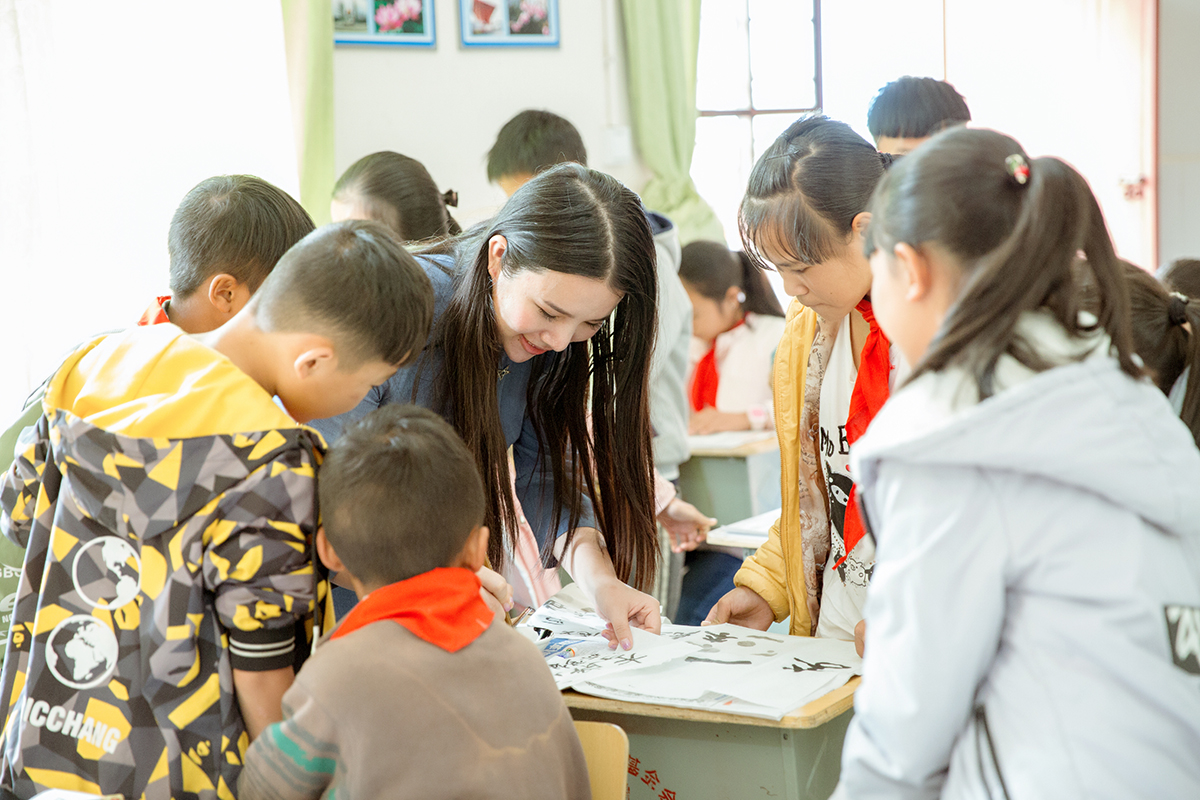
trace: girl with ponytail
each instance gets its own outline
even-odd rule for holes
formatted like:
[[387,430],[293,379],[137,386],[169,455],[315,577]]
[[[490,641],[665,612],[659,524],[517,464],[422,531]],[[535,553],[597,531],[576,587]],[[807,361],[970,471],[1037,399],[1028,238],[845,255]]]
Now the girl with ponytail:
[[692,368],[688,383],[691,408],[690,434],[704,434],[730,430],[772,429],[771,375],[775,352],[784,328],[784,313],[767,280],[744,253],[731,252],[722,242],[696,241],[683,247],[679,276],[693,306]]
[[1130,297],[1133,347],[1142,360],[1147,374],[1167,396],[1173,408],[1190,430],[1196,443],[1200,447],[1200,298],[1191,298],[1179,292],[1171,292],[1147,272],[1127,262],[1122,262]]
[[774,408],[782,462],[782,513],[766,544],[737,571],[734,588],[713,607],[706,622],[727,622],[764,629],[774,620],[790,619],[790,633],[851,640],[856,637],[875,553],[856,505],[848,462],[850,448],[886,399],[900,367],[887,340],[874,321],[870,290],[871,270],[863,251],[870,196],[893,157],[880,153],[847,125],[820,116],[794,122],[765,152],[754,167],[738,218],[745,250],[757,268],[778,270],[787,293],[794,297],[775,359]]
[[[936,136],[893,168],[876,190],[864,243],[872,271],[871,297],[879,325],[913,368],[854,447],[851,462],[861,510],[877,543],[877,561],[868,601],[863,679],[843,751],[838,797],[1037,797],[1144,798],[1200,796],[1200,593],[1200,451],[1154,385],[1142,377],[1131,329],[1129,293],[1097,202],[1084,179],[1062,160],[1028,157],[1017,142],[994,131],[957,129]],[[1159,326],[1184,323],[1187,309],[1158,308]],[[1080,312],[1083,282],[1096,294],[1090,311]],[[1164,384],[1171,376],[1146,361]]]
[[350,166],[335,184],[331,206],[331,215],[334,222],[350,219],[371,219],[384,223],[403,243],[440,239],[459,234],[462,229],[449,213],[449,208],[457,206],[458,196],[454,190],[439,191],[436,183],[422,163],[410,157],[391,151],[381,151],[363,157]]

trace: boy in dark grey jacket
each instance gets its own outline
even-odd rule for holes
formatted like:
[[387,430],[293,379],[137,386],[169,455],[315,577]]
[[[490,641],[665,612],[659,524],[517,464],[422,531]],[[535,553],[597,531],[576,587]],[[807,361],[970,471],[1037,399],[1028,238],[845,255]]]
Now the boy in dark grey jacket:
[[267,729],[250,747],[238,789],[239,798],[317,798],[332,793],[345,797],[498,798],[590,798],[587,770],[571,718],[539,653],[482,600],[477,572],[487,554],[483,491],[473,457],[445,420],[417,407],[392,405],[378,409],[350,427],[333,446],[320,472],[320,498],[325,525],[317,533],[317,551],[327,567],[347,574],[361,600],[307,662],[284,699],[285,721]]

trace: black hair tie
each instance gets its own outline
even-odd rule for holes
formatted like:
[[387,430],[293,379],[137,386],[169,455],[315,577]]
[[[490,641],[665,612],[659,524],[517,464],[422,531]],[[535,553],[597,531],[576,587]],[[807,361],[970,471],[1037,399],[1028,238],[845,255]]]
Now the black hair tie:
[[896,158],[893,154],[880,151],[878,154],[882,165],[886,169],[890,167],[895,162]]
[[442,198],[445,206],[450,207],[457,207],[458,203],[458,195],[456,191],[451,188],[442,194]]
[[1178,292],[1171,292],[1168,308],[1168,315],[1171,326],[1184,325],[1188,320],[1186,310],[1189,299],[1187,296]]

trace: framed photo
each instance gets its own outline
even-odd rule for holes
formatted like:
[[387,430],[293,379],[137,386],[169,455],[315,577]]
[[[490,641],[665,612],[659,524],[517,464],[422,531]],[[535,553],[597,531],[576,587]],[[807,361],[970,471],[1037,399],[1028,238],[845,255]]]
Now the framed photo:
[[335,44],[377,45],[433,47],[436,41],[436,34],[434,14],[434,0],[332,0]]
[[532,47],[554,47],[559,45],[559,29],[558,0],[459,0],[462,44],[467,47]]

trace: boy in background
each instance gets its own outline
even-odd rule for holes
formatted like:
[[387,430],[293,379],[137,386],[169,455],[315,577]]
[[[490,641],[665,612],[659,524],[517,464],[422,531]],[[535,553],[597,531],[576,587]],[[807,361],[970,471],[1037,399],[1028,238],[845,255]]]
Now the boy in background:
[[971,115],[964,98],[947,82],[928,77],[905,76],[884,86],[872,100],[868,113],[868,128],[880,152],[896,155],[906,155],[927,139],[947,128],[965,124],[971,120]]
[[208,178],[189,191],[173,215],[168,236],[170,288],[173,294],[156,298],[139,321],[141,325],[171,322],[192,335],[213,330],[228,321],[245,305],[286,251],[315,228],[310,216],[288,193],[259,178],[247,175],[227,175]]
[[303,667],[284,700],[285,721],[270,727],[250,748],[237,792],[242,800],[297,800],[330,796],[385,798],[588,798],[590,793],[586,767],[570,715],[537,649],[484,605],[476,572],[486,559],[488,534],[484,521],[484,495],[475,460],[449,424],[433,412],[413,406],[388,405],[352,424],[331,447],[321,472],[320,495],[324,524],[317,532],[317,550],[327,568],[348,574],[360,601]]
[[26,553],[0,691],[6,733],[0,761],[0,783],[24,797],[53,787],[136,797],[231,797],[249,741],[282,715],[281,701],[306,646],[325,587],[310,557],[317,513],[315,472],[324,444],[300,422],[344,412],[418,352],[428,333],[433,307],[432,287],[420,267],[381,225],[357,222],[324,227],[290,249],[239,314],[210,334],[192,338],[173,325],[140,327],[96,339],[77,350],[49,381],[38,421],[23,437],[14,463],[0,487],[0,529]]

